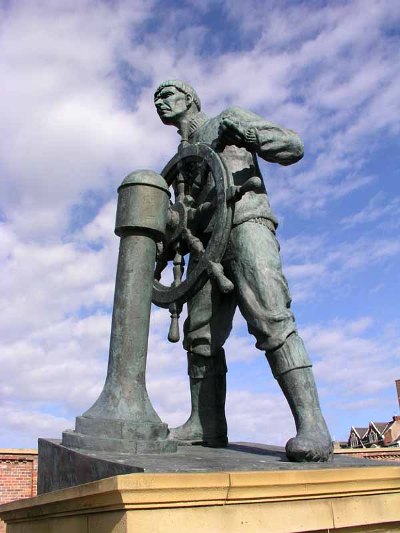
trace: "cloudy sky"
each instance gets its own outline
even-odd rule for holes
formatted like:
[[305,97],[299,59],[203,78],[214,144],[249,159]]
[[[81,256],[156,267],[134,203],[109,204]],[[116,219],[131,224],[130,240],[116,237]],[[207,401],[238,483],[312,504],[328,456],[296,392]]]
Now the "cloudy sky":
[[[298,325],[314,363],[323,409],[334,438],[346,440],[351,425],[364,426],[371,420],[386,421],[399,412],[394,382],[400,375],[399,309],[400,215],[399,155],[400,57],[398,3],[391,0],[348,1],[240,0],[0,0],[0,130],[0,447],[36,447],[37,436],[58,438],[97,397],[105,378],[118,243],[114,233],[116,189],[127,173],[143,167],[159,171],[175,152],[179,140],[175,129],[162,126],[153,108],[153,89],[166,78],[182,78],[195,85],[207,114],[214,115],[230,105],[239,105],[299,132],[305,143],[305,159],[291,167],[261,164],[274,209],[280,220],[279,238]],[[226,348],[229,369],[227,408],[230,439],[283,444],[294,432],[291,416],[261,352],[256,349],[239,314]],[[190,410],[185,354],[181,346],[167,343],[169,312],[155,309],[152,316],[148,361],[148,389],[159,415],[172,426],[184,422]]]

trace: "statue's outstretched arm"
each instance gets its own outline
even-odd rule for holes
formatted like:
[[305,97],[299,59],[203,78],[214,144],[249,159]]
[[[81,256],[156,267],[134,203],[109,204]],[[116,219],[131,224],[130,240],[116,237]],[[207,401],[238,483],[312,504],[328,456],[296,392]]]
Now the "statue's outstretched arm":
[[245,147],[251,152],[255,152],[263,159],[269,162],[275,162],[284,165],[289,165],[297,162],[303,157],[304,151],[304,147],[300,138],[296,132],[282,127],[265,120],[253,113],[237,108],[231,108],[222,114],[219,132],[220,141],[225,144],[234,144],[238,146]]

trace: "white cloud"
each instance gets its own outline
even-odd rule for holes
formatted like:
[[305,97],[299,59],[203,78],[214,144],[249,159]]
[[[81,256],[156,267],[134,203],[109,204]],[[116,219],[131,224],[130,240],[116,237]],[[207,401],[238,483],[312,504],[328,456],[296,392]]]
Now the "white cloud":
[[53,321],[51,325],[13,342],[2,342],[1,348],[2,358],[2,373],[0,381],[0,394],[4,399],[12,398],[16,401],[24,403],[32,402],[38,405],[50,405],[67,410],[81,408],[87,402],[94,400],[104,378],[106,357],[108,350],[110,327],[110,315],[99,315],[80,320],[68,319],[58,323]]
[[[400,347],[394,340],[392,333],[375,324],[372,317],[364,317],[352,322],[341,320],[325,325],[312,325],[302,329],[302,335],[310,352],[316,360],[315,369],[316,376],[326,386],[334,386],[337,394],[343,396],[343,405],[349,396],[358,397],[362,396],[366,398],[390,387],[400,372],[399,358],[400,352]],[[335,403],[340,403],[337,399]]]
[[361,210],[348,216],[343,218],[340,222],[346,227],[352,227],[361,224],[367,224],[372,222],[376,222],[380,225],[387,224],[387,218],[393,218],[398,219],[400,212],[400,197],[395,197],[390,200],[386,198],[383,193],[379,193],[370,199],[367,205]]
[[229,436],[231,440],[237,441],[258,442],[276,445],[284,445],[288,439],[295,435],[295,429],[293,420],[288,406],[284,399],[283,394],[261,393],[254,393],[244,390],[236,390],[232,392],[228,392],[227,407],[227,418],[229,429]]
[[284,260],[283,270],[288,279],[292,295],[295,302],[305,301],[315,297],[322,291],[327,294],[335,292],[337,288],[344,280],[348,281],[356,278],[359,273],[376,265],[380,268],[388,264],[392,266],[400,252],[400,244],[397,237],[380,238],[366,234],[356,240],[345,240],[341,242],[329,241],[329,234],[311,235],[300,234],[282,241],[281,250]]
[[123,59],[124,51],[135,31],[135,26],[143,21],[151,12],[151,3],[110,3],[87,1],[81,3],[67,2],[61,6],[53,2],[37,2],[14,4],[6,11],[0,41],[2,52],[0,72],[7,81],[1,88],[1,99],[9,104],[2,107],[1,118],[6,130],[0,150],[1,168],[7,179],[3,184],[2,192],[7,192],[8,203],[2,202],[2,208],[19,233],[34,237],[61,236],[68,222],[68,211],[73,203],[77,203],[84,192],[93,189],[103,190],[110,182],[115,186],[132,167],[148,165],[154,159],[152,145],[148,136],[141,135],[141,122],[147,119],[146,112],[140,109],[141,103],[137,102],[137,114],[121,106],[122,88],[118,72],[118,61]]
[[71,420],[65,418],[44,413],[43,411],[33,409],[31,404],[24,409],[14,405],[10,402],[2,405],[0,409],[0,424],[2,428],[2,439],[4,442],[4,447],[13,448],[32,448],[37,447],[36,438],[38,436],[53,438],[55,430],[59,436],[63,430],[71,426]]
[[[105,247],[96,251],[73,243],[57,243],[45,245],[33,242],[25,243],[8,238],[7,258],[0,267],[3,288],[0,298],[4,310],[0,327],[3,338],[18,337],[24,328],[41,327],[61,318],[64,314],[78,311],[82,307],[89,307],[99,304],[111,305],[114,273],[116,258],[115,249]],[[6,227],[5,232],[10,235],[10,231]]]

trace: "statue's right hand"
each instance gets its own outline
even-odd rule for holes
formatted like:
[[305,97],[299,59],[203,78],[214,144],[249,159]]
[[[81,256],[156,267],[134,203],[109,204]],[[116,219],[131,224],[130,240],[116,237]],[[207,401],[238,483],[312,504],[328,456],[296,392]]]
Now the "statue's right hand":
[[179,213],[170,206],[168,209],[167,220],[167,225],[170,229],[174,230],[179,224],[180,220],[179,215]]

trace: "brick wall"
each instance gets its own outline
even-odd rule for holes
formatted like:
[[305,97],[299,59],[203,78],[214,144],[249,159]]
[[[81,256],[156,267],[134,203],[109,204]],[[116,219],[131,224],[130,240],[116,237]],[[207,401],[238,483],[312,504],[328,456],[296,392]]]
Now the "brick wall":
[[[36,495],[37,485],[37,450],[15,449],[0,449],[0,504],[19,499],[31,497]],[[5,532],[5,524],[0,519],[0,533]]]

